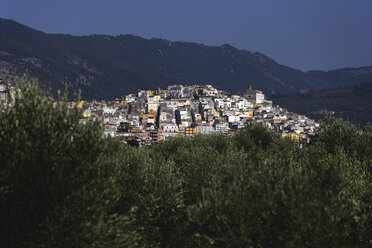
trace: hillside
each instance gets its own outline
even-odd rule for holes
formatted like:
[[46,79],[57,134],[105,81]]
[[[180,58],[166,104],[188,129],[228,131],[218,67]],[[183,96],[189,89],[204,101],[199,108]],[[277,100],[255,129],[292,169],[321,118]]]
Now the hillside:
[[337,87],[343,87],[371,82],[372,67],[362,67],[358,68],[345,68],[336,70],[332,70],[327,72],[323,71],[310,71],[306,74],[311,78],[315,80],[320,80],[325,81],[332,85],[336,88]]
[[76,36],[57,34],[48,34],[35,30],[11,20],[0,19],[0,77],[9,81],[16,73],[21,76],[27,69],[32,76],[38,77],[41,82],[50,86],[54,89],[59,88],[63,85],[67,77],[74,88],[82,88],[85,98],[112,98],[133,92],[139,89],[162,87],[173,84],[187,84],[194,83],[215,85],[220,88],[236,93],[242,93],[250,82],[254,87],[269,95],[294,93],[311,89],[331,88],[341,86],[347,86],[372,81],[372,67],[356,69],[345,69],[328,72],[310,72],[306,73],[277,63],[268,57],[260,53],[237,49],[227,44],[217,47],[185,42],[172,42],[160,39],[144,39],[138,36],[128,35],[111,36],[105,35]]
[[363,125],[372,122],[372,83],[365,84],[349,87],[323,90],[294,95],[280,96],[279,95],[271,97],[274,103],[286,108],[290,111],[295,112],[309,116],[310,118],[319,119],[326,113],[333,112],[335,116],[342,117],[355,123]]

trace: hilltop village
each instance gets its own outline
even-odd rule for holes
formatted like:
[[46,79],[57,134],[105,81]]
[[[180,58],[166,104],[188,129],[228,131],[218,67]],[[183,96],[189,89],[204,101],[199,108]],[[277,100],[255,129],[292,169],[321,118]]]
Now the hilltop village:
[[[82,121],[90,118],[102,121],[104,126],[104,135],[118,138],[129,144],[138,145],[145,145],[178,136],[194,136],[198,134],[213,134],[220,133],[228,135],[232,135],[248,123],[261,123],[268,128],[276,131],[301,143],[308,143],[311,136],[317,133],[319,124],[303,115],[292,113],[278,106],[273,106],[272,101],[266,100],[262,91],[254,90],[249,86],[242,96],[234,95],[224,91],[215,89],[212,85],[171,85],[167,89],[147,90],[140,90],[135,94],[130,94],[114,101],[104,101],[80,102],[79,107],[84,108]],[[8,88],[0,82],[0,101],[6,102],[8,91],[14,95],[15,87]]]
[[302,143],[307,143],[310,136],[317,132],[319,124],[305,116],[292,113],[278,106],[273,106],[272,102],[267,100],[262,92],[248,87],[243,96],[235,95],[216,89],[210,85],[194,85],[190,86],[180,85],[171,85],[167,89],[147,90],[142,90],[111,102],[86,102],[86,108],[83,114],[84,118],[102,119],[105,129],[105,135],[120,138],[126,143],[138,145],[144,145],[178,136],[194,136],[198,134],[213,134],[220,133],[228,135],[232,135],[248,123],[263,123],[268,128],[290,137]]

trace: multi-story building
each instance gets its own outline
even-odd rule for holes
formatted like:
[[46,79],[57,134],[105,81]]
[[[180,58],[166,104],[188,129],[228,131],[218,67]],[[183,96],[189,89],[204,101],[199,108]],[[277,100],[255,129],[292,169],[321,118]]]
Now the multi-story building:
[[245,93],[244,94],[244,98],[245,98],[250,102],[254,104],[260,104],[264,103],[265,99],[264,94],[260,91],[256,90],[252,90],[252,86],[250,84],[249,86]]

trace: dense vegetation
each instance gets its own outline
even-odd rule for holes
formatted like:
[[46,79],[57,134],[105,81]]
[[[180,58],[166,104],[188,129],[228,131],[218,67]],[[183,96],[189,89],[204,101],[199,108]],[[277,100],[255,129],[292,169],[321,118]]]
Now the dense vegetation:
[[357,125],[364,125],[369,124],[372,120],[372,83],[368,83],[351,87],[333,89],[329,89],[318,91],[313,91],[297,95],[275,96],[271,96],[274,103],[286,108],[292,112],[304,114],[314,119],[321,119],[325,113],[333,112],[336,117],[340,117],[352,122]]
[[146,39],[132,35],[111,36],[107,35],[74,36],[58,34],[47,34],[30,28],[13,21],[0,19],[0,75],[4,80],[9,79],[14,75],[15,70],[22,75],[27,68],[31,75],[39,78],[40,82],[51,86],[55,89],[63,87],[66,75],[74,88],[83,88],[84,98],[95,99],[110,99],[135,92],[139,89],[153,89],[174,84],[212,84],[220,89],[227,90],[233,93],[242,93],[250,82],[254,88],[262,91],[266,94],[285,94],[299,92],[300,90],[330,88],[359,84],[372,81],[372,67],[359,68],[355,69],[349,68],[327,72],[317,71],[307,73],[279,64],[270,58],[260,53],[240,50],[227,44],[218,47],[186,42],[172,42],[160,39]]
[[307,147],[300,148],[291,140],[285,139],[259,125],[250,125],[233,137],[216,135],[191,138],[179,138],[142,148],[126,146],[114,139],[104,138],[101,124],[92,121],[80,122],[81,110],[67,107],[66,96],[61,96],[56,104],[46,91],[38,90],[34,83],[24,84],[22,98],[15,97],[13,104],[0,107],[0,238],[2,247],[372,247],[372,127],[368,126],[361,130],[349,123],[328,117],[323,121],[321,132]]

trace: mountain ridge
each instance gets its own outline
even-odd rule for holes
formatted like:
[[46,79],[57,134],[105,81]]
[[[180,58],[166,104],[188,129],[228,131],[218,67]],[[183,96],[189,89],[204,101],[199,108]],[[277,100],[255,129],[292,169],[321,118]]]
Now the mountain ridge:
[[309,117],[317,120],[321,119],[326,114],[331,113],[337,117],[343,118],[360,125],[365,125],[372,122],[372,109],[369,107],[372,106],[372,80],[371,83],[366,83],[349,87],[336,88],[332,89],[326,89],[299,94],[291,95],[282,95],[270,96],[273,103],[288,109],[289,111],[307,115]]
[[[264,54],[236,48],[226,43],[220,46],[207,46],[201,43],[176,41],[172,42],[164,39],[157,38],[147,39],[134,35],[102,35],[98,34],[79,36],[64,34],[48,34],[28,27],[11,20],[0,19],[0,77],[6,80],[11,80],[16,69],[21,75],[27,68],[31,76],[38,77],[41,83],[48,85],[54,89],[63,87],[67,76],[73,89],[81,88],[85,98],[112,98],[144,89],[162,87],[172,84],[212,84],[219,88],[236,93],[242,93],[249,84],[269,95],[295,93],[318,89],[352,85],[372,81],[372,67],[353,68],[348,70],[316,71],[304,72],[278,63]],[[368,71],[364,74],[358,74],[358,70]]]

